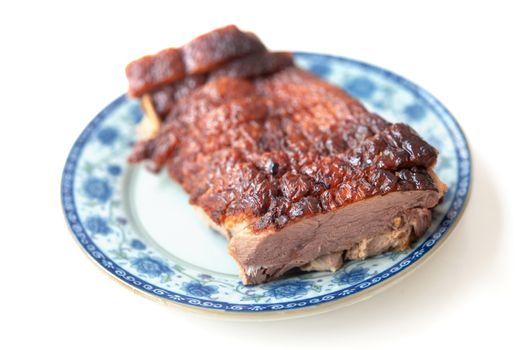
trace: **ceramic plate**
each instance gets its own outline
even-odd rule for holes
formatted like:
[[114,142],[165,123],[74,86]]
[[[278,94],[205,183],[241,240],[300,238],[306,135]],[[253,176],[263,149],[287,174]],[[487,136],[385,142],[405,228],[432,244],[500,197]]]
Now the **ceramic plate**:
[[341,87],[364,102],[367,107],[390,121],[408,123],[440,152],[436,172],[449,188],[444,200],[435,210],[432,226],[411,250],[401,253],[389,253],[363,261],[349,262],[336,273],[310,273],[291,277],[263,285],[247,287],[239,281],[236,265],[227,253],[227,243],[223,237],[209,229],[188,204],[187,195],[164,174],[152,175],[140,166],[128,166],[126,159],[135,140],[135,126],[143,117],[137,102],[121,96],[100,112],[84,130],[72,148],[66,163],[62,180],[62,201],[66,219],[74,235],[87,254],[108,273],[134,289],[161,300],[197,309],[214,311],[230,315],[286,315],[325,310],[362,299],[378,291],[428,256],[447,236],[464,207],[470,184],[470,155],[465,138],[457,122],[435,98],[412,83],[386,70],[350,59],[307,53],[295,53],[295,60],[298,65]]

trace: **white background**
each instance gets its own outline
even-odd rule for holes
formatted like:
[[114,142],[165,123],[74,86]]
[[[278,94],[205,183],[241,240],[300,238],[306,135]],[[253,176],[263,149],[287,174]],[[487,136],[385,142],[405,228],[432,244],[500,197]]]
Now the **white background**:
[[[192,1],[160,3],[145,1],[116,3],[88,1],[82,3],[43,1],[28,3],[22,1],[2,2],[0,6],[0,140],[1,164],[0,349],[77,348],[234,348],[416,348],[439,349],[461,345],[470,348],[522,348],[523,258],[524,231],[519,221],[523,218],[522,163],[524,79],[524,11],[514,2],[405,2],[261,1],[199,3]],[[205,318],[156,303],[134,294],[103,274],[81,251],[66,228],[59,200],[60,175],[67,153],[82,129],[99,110],[127,89],[123,69],[128,61],[170,46],[178,46],[196,35],[231,22],[257,33],[270,48],[320,52],[352,57],[395,71],[427,89],[446,105],[463,126],[473,153],[474,188],[464,217],[446,244],[422,267],[399,284],[369,300],[341,310],[302,319],[261,323],[235,322]]]

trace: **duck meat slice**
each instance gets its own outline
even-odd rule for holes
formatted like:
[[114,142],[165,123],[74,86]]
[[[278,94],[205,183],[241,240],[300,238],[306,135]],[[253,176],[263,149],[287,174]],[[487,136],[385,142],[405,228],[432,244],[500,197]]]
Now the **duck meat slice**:
[[[206,72],[197,69],[180,81],[199,80],[181,93],[176,94],[173,82],[162,85],[146,95],[152,97],[145,106],[146,123],[156,122],[153,134],[137,143],[128,160],[132,163],[145,162],[152,171],[164,169],[190,195],[190,202],[203,216],[210,226],[222,233],[229,241],[229,252],[238,264],[243,284],[256,284],[274,280],[295,267],[307,271],[336,270],[347,260],[363,259],[392,250],[402,251],[423,234],[431,223],[431,210],[443,197],[446,187],[432,170],[437,160],[438,152],[406,124],[390,123],[365,108],[359,101],[342,90],[293,65],[289,54],[260,51],[248,53],[254,46],[234,45],[224,40],[224,45],[243,55],[217,65],[192,65],[204,67]],[[158,101],[158,89],[171,89],[166,98],[170,105],[164,109]],[[228,51],[216,43],[214,47],[203,45],[208,50]],[[218,53],[210,56],[209,62],[217,61]]]

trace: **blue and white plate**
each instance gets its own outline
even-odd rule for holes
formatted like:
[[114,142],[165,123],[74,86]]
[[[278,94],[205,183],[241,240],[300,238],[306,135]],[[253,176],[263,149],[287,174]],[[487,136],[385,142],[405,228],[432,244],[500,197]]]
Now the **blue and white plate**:
[[223,237],[209,229],[188,204],[187,195],[164,174],[152,175],[142,167],[127,165],[126,160],[135,139],[135,126],[143,117],[137,102],[121,96],[100,112],[81,134],[69,154],[62,178],[62,202],[68,224],[81,246],[90,257],[113,277],[136,290],[160,300],[183,306],[231,315],[251,314],[282,317],[337,307],[368,297],[411,269],[436,249],[447,237],[464,208],[470,187],[470,153],[464,136],[456,121],[441,103],[416,85],[386,70],[350,59],[307,53],[296,53],[295,60],[298,65],[343,88],[364,102],[368,108],[391,121],[408,123],[440,151],[436,172],[449,187],[444,201],[435,209],[432,226],[425,235],[411,250],[401,253],[389,253],[363,261],[349,262],[337,273],[315,272],[292,277],[262,285],[247,287],[240,282],[236,266],[227,253],[227,243]]

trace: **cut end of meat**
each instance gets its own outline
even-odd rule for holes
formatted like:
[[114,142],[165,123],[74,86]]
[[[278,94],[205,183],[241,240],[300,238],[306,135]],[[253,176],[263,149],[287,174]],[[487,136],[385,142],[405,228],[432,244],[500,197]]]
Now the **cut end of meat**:
[[341,267],[344,260],[360,260],[390,251],[402,251],[409,248],[410,244],[424,233],[431,223],[431,208],[437,204],[440,198],[437,191],[408,191],[391,193],[383,196],[378,196],[349,205],[331,212],[304,219],[286,227],[276,233],[272,232],[253,235],[248,227],[232,236],[230,243],[230,254],[234,257],[241,269],[241,276],[244,284],[257,284],[278,278],[291,269],[298,268],[307,271],[334,271]]

